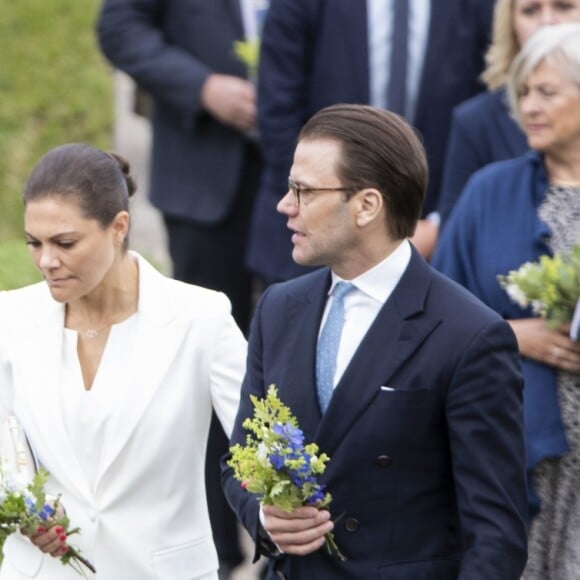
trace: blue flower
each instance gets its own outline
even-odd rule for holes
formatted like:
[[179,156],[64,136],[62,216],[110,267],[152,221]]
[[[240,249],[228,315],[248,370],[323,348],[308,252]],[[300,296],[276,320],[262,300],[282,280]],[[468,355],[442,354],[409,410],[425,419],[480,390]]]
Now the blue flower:
[[55,514],[55,510],[49,504],[45,504],[39,513],[40,518],[45,521],[50,517],[54,515]]
[[276,471],[280,471],[284,466],[285,461],[283,456],[282,456],[278,453],[272,453],[269,457],[270,462]]
[[310,505],[314,505],[324,500],[324,485],[321,485],[317,487],[317,488],[313,493],[308,499],[308,504]]
[[26,496],[24,496],[24,500],[27,510],[29,514],[35,514],[36,512],[36,506],[35,501],[33,501],[30,497]]
[[272,429],[274,433],[284,438],[289,444],[294,449],[302,447],[304,439],[303,431],[289,423],[282,424],[280,423],[275,423]]

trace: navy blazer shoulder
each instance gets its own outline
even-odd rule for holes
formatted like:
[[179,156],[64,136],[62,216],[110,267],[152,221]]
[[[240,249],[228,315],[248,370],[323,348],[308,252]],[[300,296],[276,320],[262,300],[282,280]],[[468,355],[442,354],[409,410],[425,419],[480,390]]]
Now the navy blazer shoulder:
[[443,171],[439,208],[442,224],[446,221],[470,176],[478,170],[491,163],[520,156],[528,150],[526,136],[512,117],[509,109],[505,88],[497,91],[482,93],[460,104],[454,109]]

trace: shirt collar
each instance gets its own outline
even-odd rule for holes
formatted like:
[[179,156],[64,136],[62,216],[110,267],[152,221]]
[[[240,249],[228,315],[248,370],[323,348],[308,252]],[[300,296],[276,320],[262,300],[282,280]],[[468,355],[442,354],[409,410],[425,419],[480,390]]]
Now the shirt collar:
[[[381,303],[385,303],[400,280],[410,261],[412,255],[410,244],[408,240],[403,240],[396,249],[383,260],[359,276],[351,280],[356,289],[360,291]],[[328,295],[332,294],[337,283],[344,280],[332,271],[332,280]]]

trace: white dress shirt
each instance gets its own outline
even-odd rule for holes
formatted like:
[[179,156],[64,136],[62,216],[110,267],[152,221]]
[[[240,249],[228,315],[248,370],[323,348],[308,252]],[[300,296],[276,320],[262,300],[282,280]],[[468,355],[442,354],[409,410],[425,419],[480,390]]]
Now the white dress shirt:
[[240,0],[240,8],[242,16],[242,21],[245,33],[246,40],[253,40],[261,38],[261,30],[266,12],[269,6],[269,0]]
[[[374,106],[382,108],[388,108],[387,97],[390,74],[389,66],[393,31],[393,18],[389,17],[393,12],[393,0],[367,0],[367,18],[370,82],[370,103]],[[409,0],[409,42],[408,46],[409,54],[407,77],[407,110],[405,116],[411,123],[413,119],[417,101],[428,37],[431,8],[431,0]]]
[[[366,272],[350,281],[356,288],[344,297],[345,313],[345,320],[338,352],[334,381],[334,387],[338,383],[358,347],[381,309],[399,282],[411,259],[411,248],[408,241],[404,240],[388,257]],[[332,302],[332,296],[335,286],[342,279],[333,272],[329,298],[322,319],[320,329],[322,329]]]

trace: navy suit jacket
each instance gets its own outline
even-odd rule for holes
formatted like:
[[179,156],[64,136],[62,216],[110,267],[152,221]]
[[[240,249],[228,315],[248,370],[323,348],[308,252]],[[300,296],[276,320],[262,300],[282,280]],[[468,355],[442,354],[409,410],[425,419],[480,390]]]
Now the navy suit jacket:
[[[315,441],[331,458],[322,480],[333,497],[331,508],[334,518],[342,515],[334,530],[337,544],[348,559],[345,563],[321,550],[304,557],[283,556],[270,562],[270,578],[380,580],[518,580],[526,562],[526,497],[522,410],[522,386],[517,344],[508,324],[461,287],[436,272],[414,251],[408,268],[362,342],[336,388],[325,415],[321,416],[315,388],[315,356],[318,330],[331,278],[326,268],[269,288],[263,295],[254,318],[249,342],[248,365],[232,442],[245,443],[244,419],[253,414],[250,395],[264,397],[268,384],[276,384],[281,400],[293,410],[307,442]],[[224,487],[230,503],[258,544],[258,550],[267,553],[259,539],[258,500],[233,479],[231,470],[224,469]]]
[[508,106],[506,93],[504,88],[496,91],[480,94],[460,104],[454,109],[443,173],[439,211],[443,224],[447,219],[470,177],[479,169],[493,162],[517,157],[524,154],[528,149],[526,136],[511,116]]
[[[366,0],[272,0],[263,31],[259,86],[259,121],[265,164],[261,187],[255,207],[247,261],[251,269],[270,279],[287,279],[305,271],[291,260],[290,234],[285,227],[285,219],[276,213],[276,204],[287,188],[287,180],[298,133],[305,122],[320,109],[336,103],[369,103],[369,65]],[[430,185],[424,211],[428,213],[436,208],[446,141],[453,107],[483,89],[477,78],[483,67],[483,57],[489,38],[494,0],[432,0],[430,28],[416,111],[415,125],[423,137],[430,166]]]
[[246,67],[233,55],[233,42],[245,38],[238,0],[105,0],[98,24],[98,35],[103,52],[114,65],[128,74],[141,86],[151,93],[154,100],[153,127],[153,145],[151,163],[151,201],[165,214],[211,225],[222,221],[232,208],[241,178],[245,147],[250,143],[244,135],[222,124],[202,109],[200,103],[200,89],[212,72],[246,77]]

